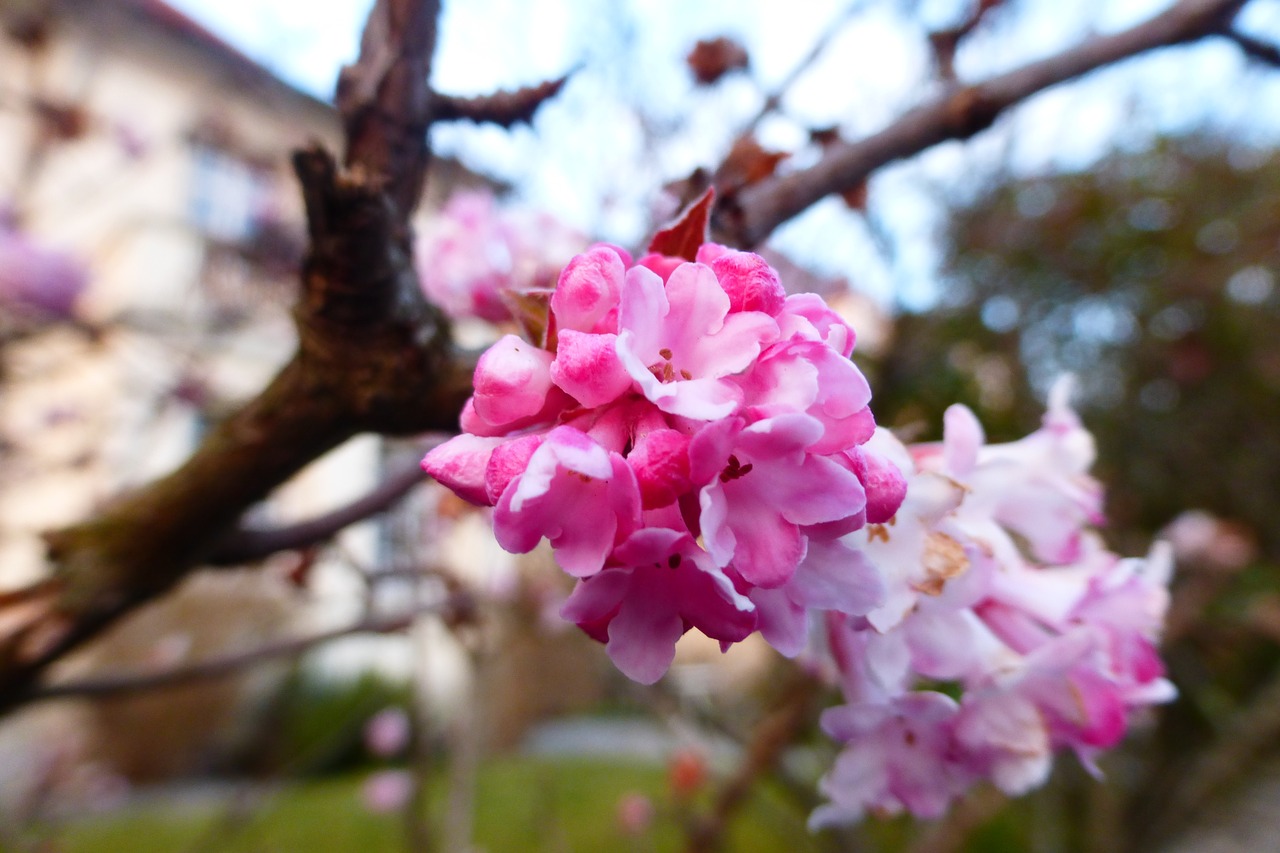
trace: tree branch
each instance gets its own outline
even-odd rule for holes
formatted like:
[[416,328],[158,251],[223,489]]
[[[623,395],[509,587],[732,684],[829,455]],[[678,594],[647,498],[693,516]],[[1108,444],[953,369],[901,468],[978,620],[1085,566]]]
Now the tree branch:
[[292,550],[309,547],[327,541],[348,526],[384,512],[394,506],[414,488],[427,480],[418,463],[414,462],[392,470],[381,483],[368,493],[344,506],[306,521],[285,527],[271,529],[239,528],[220,541],[208,560],[211,565],[232,566],[257,560],[283,550]]
[[876,169],[950,139],[965,139],[990,126],[1002,111],[1043,90],[1149,50],[1190,42],[1219,32],[1247,0],[1181,0],[1161,14],[1121,32],[1092,39],[1063,52],[977,84],[951,87],[940,95],[907,112],[882,131],[855,143],[834,142],[815,166],[756,183],[718,205],[712,221],[713,238],[729,245],[751,248],[764,240],[774,229],[828,195],[854,188]]
[[1000,4],[1004,0],[979,0],[967,17],[955,27],[930,33],[928,39],[933,52],[939,75],[943,80],[956,81],[954,61],[960,43],[981,24],[987,13]]
[[784,692],[784,700],[759,722],[753,732],[744,757],[736,771],[717,791],[709,814],[692,822],[686,831],[687,853],[707,853],[720,849],[729,824],[735,814],[745,803],[757,783],[776,767],[784,752],[796,739],[810,719],[813,708],[823,685],[807,673],[797,672]]
[[798,79],[806,73],[826,51],[830,44],[842,31],[845,25],[862,7],[862,0],[854,0],[835,15],[812,45],[807,53],[792,68],[784,79],[767,95],[763,104],[739,134],[738,139],[750,136],[764,119],[780,107],[782,100]]
[[408,630],[421,615],[450,609],[459,603],[456,595],[415,608],[408,612],[388,617],[367,617],[345,627],[317,633],[310,636],[285,640],[246,651],[202,661],[186,666],[141,674],[76,680],[46,686],[31,691],[24,698],[27,703],[66,698],[99,698],[143,692],[226,676],[273,659],[297,657],[324,643],[356,634],[388,634]]
[[1235,29],[1229,28],[1222,31],[1222,35],[1237,44],[1248,57],[1267,65],[1280,68],[1280,48]]
[[490,95],[467,98],[436,94],[434,108],[436,121],[468,120],[479,123],[486,122],[508,127],[521,122],[528,123],[542,104],[560,92],[568,79],[568,75],[533,86],[509,91],[500,91]]
[[347,167],[340,170],[330,155],[317,147],[296,153],[294,161],[306,207],[309,241],[294,318],[300,340],[295,355],[262,393],[217,427],[179,470],[119,499],[86,522],[47,535],[55,582],[0,622],[0,711],[22,699],[46,666],[135,606],[162,593],[211,556],[243,512],[307,464],[361,431],[397,435],[456,430],[458,412],[469,391],[475,356],[456,350],[446,318],[423,298],[411,260],[409,216],[417,202],[429,153],[426,134],[431,104],[426,79],[434,46],[437,3],[430,0],[379,0],[370,15],[358,63],[343,72],[338,101],[347,131]]
[[383,187],[396,205],[402,223],[406,222],[421,197],[430,154],[427,135],[432,119],[433,96],[428,86],[440,7],[439,0],[379,0],[371,10],[362,37],[359,57],[355,65],[344,67],[339,76],[335,100],[344,120],[347,142],[345,165]]

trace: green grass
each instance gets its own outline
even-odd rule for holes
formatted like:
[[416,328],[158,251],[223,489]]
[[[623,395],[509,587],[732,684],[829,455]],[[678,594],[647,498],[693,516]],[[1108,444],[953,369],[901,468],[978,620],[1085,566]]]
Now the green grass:
[[[552,761],[527,758],[503,758],[482,768],[476,795],[475,843],[489,853],[544,851],[548,853],[680,850],[682,843],[663,768],[579,760]],[[359,792],[363,774],[297,783],[249,803],[240,820],[228,819],[230,803],[215,800],[203,805],[139,805],[114,815],[68,823],[49,835],[65,853],[213,853],[329,853],[334,850],[373,853],[404,850],[401,817],[372,815],[362,807]],[[767,787],[754,796],[731,829],[725,849],[747,853],[817,850],[817,845],[804,828],[804,817],[780,795]],[[658,812],[652,830],[640,839],[623,837],[615,819],[619,797],[635,790],[651,797]],[[442,797],[444,784],[436,783],[432,793]]]

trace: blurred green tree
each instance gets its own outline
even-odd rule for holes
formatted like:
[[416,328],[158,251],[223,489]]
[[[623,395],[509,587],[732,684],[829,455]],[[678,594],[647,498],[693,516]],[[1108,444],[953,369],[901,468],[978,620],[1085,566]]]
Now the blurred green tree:
[[878,409],[884,423],[900,427],[919,421],[937,425],[944,406],[958,400],[972,405],[997,441],[1022,435],[1041,410],[1037,399],[1056,375],[1068,370],[1080,379],[1076,401],[1099,442],[1099,477],[1109,485],[1109,514],[1122,548],[1135,546],[1189,507],[1247,524],[1273,558],[1280,553],[1280,529],[1271,523],[1280,509],[1280,439],[1280,339],[1273,333],[1280,318],[1280,154],[1242,147],[1209,135],[1164,140],[1149,151],[1113,153],[1087,172],[1052,177],[999,179],[971,203],[954,209],[945,235],[943,293],[935,310],[901,318],[894,347],[879,366]]

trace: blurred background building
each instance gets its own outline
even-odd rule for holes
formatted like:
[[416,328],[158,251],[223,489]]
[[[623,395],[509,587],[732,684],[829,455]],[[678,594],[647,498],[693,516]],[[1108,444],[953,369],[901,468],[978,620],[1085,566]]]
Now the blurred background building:
[[[304,215],[289,152],[316,141],[335,151],[342,139],[332,106],[281,81],[186,15],[160,0],[6,0],[0,4],[0,342],[4,374],[0,406],[0,588],[13,588],[39,577],[44,565],[42,532],[85,518],[102,501],[173,468],[187,457],[209,425],[263,386],[293,352],[295,337],[289,314],[304,240]],[[347,562],[371,568],[388,559],[385,528],[376,520],[344,530],[335,548],[309,559],[302,584],[296,558],[285,557],[265,572],[207,572],[67,663],[62,674],[105,675],[175,666],[351,619],[361,611],[361,590]],[[16,756],[0,770],[17,787],[39,784],[40,751],[75,734],[77,749],[136,781],[207,769],[232,759],[260,718],[244,712],[277,688],[284,669],[267,665],[238,677],[134,699],[61,708],[33,724],[53,719],[64,737],[37,739],[21,726],[6,726]],[[389,450],[376,438],[354,440],[310,467],[251,515],[252,523],[276,525],[309,518],[362,496],[380,480]],[[425,219],[458,186],[495,186],[447,159],[436,163],[422,215]]]

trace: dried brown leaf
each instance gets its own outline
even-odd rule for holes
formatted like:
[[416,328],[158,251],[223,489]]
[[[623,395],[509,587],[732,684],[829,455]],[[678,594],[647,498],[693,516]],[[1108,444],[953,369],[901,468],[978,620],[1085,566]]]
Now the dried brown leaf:
[[744,47],[735,41],[726,37],[698,41],[688,55],[686,61],[696,80],[703,85],[712,85],[726,74],[734,70],[745,69],[749,63],[749,57]]
[[672,225],[657,232],[649,243],[648,251],[672,257],[679,257],[691,261],[695,260],[698,248],[706,241],[711,209],[715,198],[715,190],[709,187],[699,199],[687,208]]

